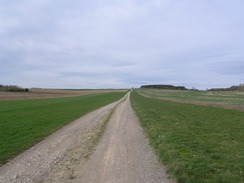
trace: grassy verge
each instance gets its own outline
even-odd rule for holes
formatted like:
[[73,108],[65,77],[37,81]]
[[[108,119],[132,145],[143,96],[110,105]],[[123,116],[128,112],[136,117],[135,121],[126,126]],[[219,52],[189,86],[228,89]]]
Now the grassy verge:
[[71,121],[91,111],[122,98],[125,94],[124,92],[118,93],[113,93],[95,94],[75,97],[48,99],[27,100],[5,101],[0,101],[0,164],[4,163],[10,158],[16,155],[25,149],[30,147],[47,136]]
[[239,183],[244,182],[244,140],[243,136],[244,132],[244,113],[240,111],[231,110],[207,106],[203,106],[165,101],[143,97],[135,92],[132,92],[131,97],[132,105],[138,116],[151,144],[155,149],[162,163],[167,165],[169,173],[175,177],[179,183]]

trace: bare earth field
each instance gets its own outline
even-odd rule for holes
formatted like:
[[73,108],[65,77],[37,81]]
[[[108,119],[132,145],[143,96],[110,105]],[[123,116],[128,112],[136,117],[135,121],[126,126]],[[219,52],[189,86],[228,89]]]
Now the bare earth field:
[[119,92],[124,92],[127,90],[111,90],[107,89],[101,90],[72,90],[46,89],[30,89],[29,92],[0,92],[0,101],[3,100],[15,100],[32,99],[51,98],[69,97],[78,96],[89,94],[100,93]]
[[[164,167],[158,164],[157,159],[153,151],[144,135],[138,120],[133,111],[130,104],[129,93],[125,98],[94,111],[69,124],[32,148],[26,151],[8,163],[0,167],[0,182],[5,183],[12,182],[16,183],[23,182],[27,183],[32,182],[56,182],[99,183],[139,183],[148,182],[159,183],[174,182],[167,179]],[[92,154],[93,147],[101,127],[109,118],[108,125],[99,143]]]

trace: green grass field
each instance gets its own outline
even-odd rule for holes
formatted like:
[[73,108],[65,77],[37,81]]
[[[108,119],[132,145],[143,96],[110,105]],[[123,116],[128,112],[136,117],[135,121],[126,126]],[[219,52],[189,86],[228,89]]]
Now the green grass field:
[[136,92],[132,92],[131,97],[132,105],[139,118],[146,135],[149,139],[150,143],[155,149],[161,162],[166,165],[170,174],[180,183],[239,183],[244,182],[244,112],[234,110],[205,106],[167,101],[143,97]]
[[234,91],[194,91],[174,90],[153,89],[137,89],[138,93],[142,94],[149,97],[157,98],[187,102],[193,102],[212,105],[222,106],[224,107],[228,107],[240,110],[244,110],[244,92]]
[[24,150],[32,146],[36,143],[42,140],[47,136],[63,126],[68,123],[91,111],[118,100],[124,96],[125,92],[116,92],[112,93],[94,94],[74,97],[46,99],[24,100],[4,101],[0,101],[0,164],[4,163],[10,158],[15,156]]

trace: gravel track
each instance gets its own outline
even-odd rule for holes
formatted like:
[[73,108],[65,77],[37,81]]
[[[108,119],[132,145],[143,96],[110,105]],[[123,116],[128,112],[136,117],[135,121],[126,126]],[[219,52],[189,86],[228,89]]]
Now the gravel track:
[[130,104],[129,93],[126,100],[117,107],[111,118],[106,131],[95,151],[77,176],[77,179],[73,182],[88,183],[166,183],[173,182],[172,180],[168,180],[164,167],[158,164],[157,159],[152,148],[148,144],[148,140],[144,137],[142,129],[136,116]]
[[[174,183],[175,181],[168,179],[163,166],[159,164],[153,150],[148,144],[148,140],[144,137],[142,129],[136,116],[130,104],[130,92],[125,97],[125,98],[92,112],[69,124],[32,148],[28,150],[0,168],[0,183],[6,183],[10,182],[18,183],[23,182],[27,183],[32,182],[57,183],[67,182],[86,183]],[[101,125],[103,125],[110,115],[105,132],[94,151],[94,138],[96,141],[101,130]]]
[[117,102],[110,104],[92,112],[82,117],[67,125],[61,129],[51,135],[44,140],[28,150],[24,152],[6,164],[0,167],[0,183],[26,183],[39,182],[43,180],[52,169],[56,165],[62,160],[69,151],[76,148],[80,145],[87,141],[87,139],[91,139],[94,129],[103,122],[104,117],[109,114],[109,113],[119,102],[118,100]]

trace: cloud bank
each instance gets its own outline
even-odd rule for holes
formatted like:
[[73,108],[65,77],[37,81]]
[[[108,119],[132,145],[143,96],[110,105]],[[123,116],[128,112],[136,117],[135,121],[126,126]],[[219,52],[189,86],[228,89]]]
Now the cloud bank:
[[244,1],[240,0],[231,1],[227,0],[213,0],[199,1],[187,0],[183,1],[175,0],[154,0],[148,1],[130,0],[108,0],[104,1],[98,0],[92,1],[36,0],[8,1],[2,0],[0,8],[0,84],[15,84],[25,87],[66,88],[123,88],[138,87],[144,84],[166,84],[183,85],[190,88],[195,87],[202,89],[214,87],[226,87],[236,84],[244,83]]

